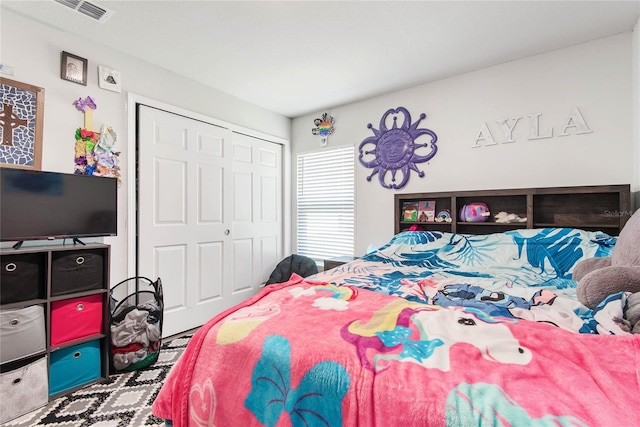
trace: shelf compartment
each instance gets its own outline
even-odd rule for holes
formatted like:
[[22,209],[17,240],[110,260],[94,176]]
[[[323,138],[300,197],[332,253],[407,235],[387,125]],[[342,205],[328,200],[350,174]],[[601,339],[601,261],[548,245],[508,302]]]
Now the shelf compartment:
[[35,360],[31,359],[26,359],[5,371],[0,374],[0,387],[3,391],[3,397],[0,401],[0,425],[6,422],[33,411],[48,404],[47,357],[43,356]]
[[43,306],[39,305],[36,305],[27,307],[0,311],[0,341],[3,343],[0,346],[0,362],[2,364],[31,356],[46,351],[45,311]]
[[4,305],[16,302],[28,300],[41,299],[45,297],[45,290],[47,267],[47,260],[46,253],[23,253],[19,254],[2,254],[1,258],[0,285],[0,304]]
[[619,208],[620,204],[618,194],[599,192],[587,194],[554,194],[534,195],[534,212],[535,224],[552,224],[556,227],[588,228],[606,227],[615,228],[620,226]]
[[527,197],[525,193],[521,195],[507,195],[503,196],[491,195],[481,196],[483,195],[463,196],[458,196],[456,200],[456,208],[458,212],[462,209],[464,205],[470,204],[475,202],[484,203],[488,206],[490,213],[490,218],[485,222],[491,222],[495,223],[494,216],[500,212],[506,212],[510,214],[515,214],[523,218],[527,218]]
[[55,395],[69,390],[95,381],[101,377],[101,357],[100,340],[94,340],[89,342],[55,351],[51,353],[51,362],[49,372],[49,395]]
[[429,222],[403,221],[403,207],[406,202],[415,202],[416,206],[421,201],[435,201],[435,215],[444,210],[449,211],[453,219],[452,202],[451,197],[445,197],[441,196],[431,197],[429,193],[418,193],[409,195],[395,194],[395,204],[396,208],[395,215],[395,233],[408,230],[413,225],[417,225],[426,230],[432,230],[444,232],[450,232],[452,224],[444,222]]
[[84,337],[103,333],[103,294],[97,294],[83,297],[51,302],[51,323],[50,342],[51,346],[56,346],[76,340]]
[[58,296],[80,291],[101,289],[105,283],[104,260],[106,256],[106,250],[102,249],[88,249],[84,250],[76,250],[53,252],[52,257],[51,280],[51,296]]

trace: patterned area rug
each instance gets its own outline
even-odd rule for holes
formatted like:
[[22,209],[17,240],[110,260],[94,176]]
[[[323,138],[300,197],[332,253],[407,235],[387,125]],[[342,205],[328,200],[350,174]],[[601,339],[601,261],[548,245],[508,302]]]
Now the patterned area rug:
[[189,334],[164,343],[157,362],[148,368],[129,373],[111,375],[106,382],[92,385],[50,402],[44,407],[4,424],[8,427],[56,426],[75,427],[95,426],[102,427],[127,427],[164,426],[164,421],[151,414],[151,405],[158,393],[168,373],[186,347],[193,334]]

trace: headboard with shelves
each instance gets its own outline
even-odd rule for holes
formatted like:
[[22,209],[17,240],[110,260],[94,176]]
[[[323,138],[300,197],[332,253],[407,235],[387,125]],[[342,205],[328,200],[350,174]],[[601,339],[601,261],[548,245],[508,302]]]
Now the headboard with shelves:
[[[490,190],[396,194],[394,200],[394,230],[396,234],[407,229],[416,224],[427,230],[471,234],[486,234],[524,228],[565,227],[579,228],[590,231],[601,231],[616,237],[631,215],[630,185],[605,185],[596,186],[555,187]],[[427,222],[405,221],[403,215],[403,207],[407,202],[435,201],[435,213],[445,210],[450,212],[451,222]],[[485,203],[489,208],[491,214],[486,222],[462,222],[459,217],[459,211],[462,206],[475,202]],[[515,214],[522,218],[526,218],[526,222],[497,223],[493,216],[501,211]]]

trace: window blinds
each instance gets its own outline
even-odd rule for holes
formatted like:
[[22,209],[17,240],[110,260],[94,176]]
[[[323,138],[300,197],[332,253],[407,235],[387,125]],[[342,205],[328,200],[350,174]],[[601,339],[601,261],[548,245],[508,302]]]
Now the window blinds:
[[354,211],[355,207],[354,194],[354,147],[336,149],[298,155],[297,160],[297,250],[298,254],[307,256],[319,262],[324,259],[342,256],[354,256]]

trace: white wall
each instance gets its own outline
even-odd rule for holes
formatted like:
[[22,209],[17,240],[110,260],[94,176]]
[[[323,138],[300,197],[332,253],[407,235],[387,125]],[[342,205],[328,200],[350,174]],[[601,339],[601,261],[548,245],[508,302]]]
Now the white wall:
[[[297,153],[320,149],[319,139],[311,134],[314,119],[326,111],[335,118],[335,133],[329,137],[328,148],[344,145],[358,146],[366,138],[374,135],[366,124],[370,123],[377,129],[384,111],[401,106],[408,109],[414,123],[423,112],[428,116],[418,127],[429,128],[437,134],[439,151],[430,162],[417,165],[426,175],[421,179],[412,171],[408,184],[399,193],[441,191],[630,183],[635,182],[632,135],[632,110],[632,33],[628,32],[575,46],[476,71],[363,101],[322,111],[292,120],[292,168]],[[356,161],[356,255],[363,254],[368,244],[383,244],[393,235],[393,190],[382,188],[375,177],[370,183],[365,179],[371,172]],[[472,148],[482,124],[486,122],[496,140],[502,140],[495,119],[522,116],[513,133],[516,142]],[[574,128],[569,129],[570,136],[559,136],[573,107],[579,108],[592,133],[577,136]],[[528,115],[541,112],[541,135],[553,128],[554,138],[528,140],[529,130]],[[292,193],[292,207],[295,211],[295,193]]]
[[[418,165],[427,174],[421,180],[413,171],[407,186],[399,192],[438,191],[545,186],[632,183],[633,191],[640,191],[640,65],[640,20],[635,31],[457,76],[363,101],[322,111],[295,119],[292,124],[289,119],[118,52],[37,23],[3,8],[0,15],[0,63],[14,67],[16,75],[10,78],[45,88],[43,170],[73,172],[73,134],[84,120],[72,104],[75,99],[89,95],[96,99],[95,124],[110,123],[118,133],[124,182],[119,195],[119,230],[118,237],[103,239],[113,247],[111,275],[114,281],[127,276],[126,214],[127,210],[127,92],[133,93],[292,141],[292,169],[296,153],[320,149],[318,137],[312,135],[313,119],[326,112],[334,116],[336,132],[329,137],[329,148],[344,145],[357,145],[373,133],[366,127],[369,122],[377,129],[382,115],[388,108],[407,107],[414,123],[422,112],[428,116],[419,126],[432,129],[438,136],[439,153],[427,164]],[[371,171],[356,163],[356,254],[362,254],[369,243],[382,244],[393,234],[393,191],[381,188],[375,176],[372,182],[365,181]],[[554,132],[559,134],[570,108],[578,106],[594,133],[529,141],[526,136],[526,115],[540,112],[542,128],[554,127]],[[487,122],[496,137],[500,134],[492,120],[523,115],[514,132],[516,143],[471,149],[482,122]],[[89,59],[89,81],[86,87],[59,79],[60,52],[64,50]],[[122,94],[101,90],[97,85],[97,65],[105,65],[120,71],[123,78]],[[292,205],[295,211],[295,193],[293,189]],[[292,188],[296,186],[294,169]]]
[[[122,152],[120,159],[123,177],[123,184],[119,191],[118,237],[97,240],[112,245],[111,276],[112,285],[134,273],[127,271],[127,259],[129,255],[127,245],[127,186],[129,182],[127,153],[129,145],[136,141],[127,141],[127,92],[131,93],[186,109],[213,118],[287,140],[290,140],[290,119],[147,63],[100,45],[82,40],[75,36],[38,23],[3,8],[0,15],[1,40],[0,45],[0,63],[14,68],[15,76],[2,76],[45,88],[44,126],[42,170],[72,173],[74,168],[74,131],[83,125],[83,115],[72,105],[76,98],[90,96],[95,99],[98,107],[94,112],[94,124],[97,129],[104,123],[110,124],[118,134],[119,140],[116,149]],[[60,79],[60,51],[66,51],[81,57],[88,59],[88,86],[83,86]],[[120,71],[122,78],[122,93],[115,93],[98,88],[97,65],[103,65]]]

